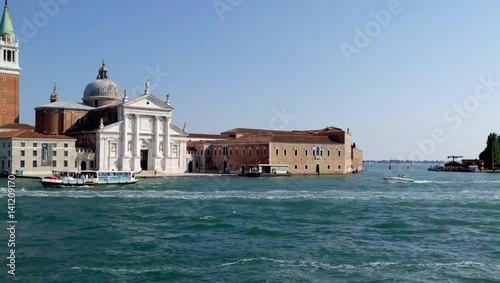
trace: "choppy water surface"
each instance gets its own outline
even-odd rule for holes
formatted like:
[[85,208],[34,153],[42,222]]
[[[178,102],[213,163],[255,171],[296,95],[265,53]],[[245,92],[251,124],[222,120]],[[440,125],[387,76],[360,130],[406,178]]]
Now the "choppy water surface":
[[[17,255],[16,278],[7,277],[8,266],[0,267],[0,282],[27,282],[368,282],[386,281],[393,282],[500,282],[500,174],[429,172],[421,165],[399,167],[392,172],[384,165],[367,165],[367,171],[357,175],[268,178],[208,177],[149,179],[129,187],[44,189],[35,180],[18,180],[17,203]],[[396,175],[401,172],[419,181],[411,184],[391,184],[383,182],[382,177]],[[4,264],[7,254],[7,233],[2,228],[0,251]],[[2,188],[0,199],[5,211],[1,228],[6,226],[6,189]]]

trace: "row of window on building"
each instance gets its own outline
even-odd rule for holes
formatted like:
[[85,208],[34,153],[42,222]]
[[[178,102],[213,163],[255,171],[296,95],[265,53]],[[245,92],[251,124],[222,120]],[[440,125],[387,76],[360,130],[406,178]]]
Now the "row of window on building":
[[[206,163],[204,167],[208,169],[213,168],[213,169],[222,168],[223,166],[222,164],[218,165],[217,164],[213,165],[209,164],[211,163]],[[197,161],[195,164],[195,168],[199,168],[197,167],[200,166],[200,168],[203,168],[203,164],[199,164]],[[309,170],[309,168],[308,164],[304,164],[304,170]],[[299,170],[298,166],[296,163],[294,166],[294,170]],[[332,169],[330,164],[328,164],[327,167],[328,171]],[[233,168],[232,164],[228,164],[229,168]],[[235,167],[237,170],[239,167],[239,165],[237,163]],[[341,165],[338,165],[337,168],[339,170],[341,169]]]
[[[218,149],[214,149],[213,152],[214,156],[219,155],[233,155],[233,149],[226,146]],[[323,149],[319,146],[315,146],[312,150],[312,155],[315,157],[323,157]],[[280,152],[280,148],[275,148],[275,155],[279,157],[280,153],[281,151],[284,157],[288,155],[288,148],[283,148]],[[251,147],[247,149],[242,147],[241,155],[252,155],[253,152]],[[200,155],[210,156],[210,149],[204,150],[206,151],[200,150]],[[294,157],[299,155],[299,149],[295,148],[294,147],[293,152]],[[309,154],[309,149],[304,147],[303,152],[306,158]],[[259,156],[260,152],[259,148],[255,148],[255,155]],[[235,156],[240,154],[239,148],[235,148]],[[263,156],[267,156],[267,148],[263,148]],[[330,157],[332,156],[330,149],[327,149],[327,156]],[[341,155],[341,151],[337,149],[337,156],[340,157]]]
[[[3,142],[3,148],[6,148],[6,144],[9,149],[11,147],[11,143],[9,142],[7,143]],[[38,143],[37,142],[33,142],[33,146],[31,147],[36,148],[38,147]],[[20,145],[20,147],[26,147],[26,142],[21,142]],[[53,143],[52,146],[52,148],[56,148],[57,147],[57,143]],[[47,143],[43,143],[42,146],[43,147],[47,147],[48,145]],[[64,148],[68,148],[68,143],[64,143]]]

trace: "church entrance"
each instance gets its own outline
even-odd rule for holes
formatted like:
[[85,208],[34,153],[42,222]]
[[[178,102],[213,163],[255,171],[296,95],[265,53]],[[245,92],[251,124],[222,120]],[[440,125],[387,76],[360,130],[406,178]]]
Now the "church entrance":
[[81,171],[86,170],[87,170],[86,162],[84,161],[82,161],[80,165],[80,169]]
[[140,153],[140,163],[142,170],[148,170],[148,150],[141,150]]

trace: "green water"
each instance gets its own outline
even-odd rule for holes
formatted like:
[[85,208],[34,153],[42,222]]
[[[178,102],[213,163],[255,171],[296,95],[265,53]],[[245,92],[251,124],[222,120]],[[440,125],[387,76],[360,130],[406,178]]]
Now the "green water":
[[[7,262],[7,189],[1,189],[0,201],[3,205],[0,240],[0,255],[3,263],[0,268],[0,282],[500,282],[500,174],[428,172],[425,166],[400,167],[393,165],[393,171],[388,170],[388,165],[367,165],[367,171],[357,175],[261,178],[220,177],[167,178],[142,180],[136,185],[124,187],[44,189],[34,180],[17,180],[16,211],[16,276],[9,276]],[[393,176],[403,172],[418,182],[410,184],[388,184],[381,179],[386,176]]]

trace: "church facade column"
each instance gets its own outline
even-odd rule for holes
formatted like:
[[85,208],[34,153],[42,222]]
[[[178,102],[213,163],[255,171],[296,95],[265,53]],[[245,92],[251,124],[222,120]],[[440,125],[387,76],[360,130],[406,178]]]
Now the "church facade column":
[[163,142],[163,149],[162,147],[163,152],[162,165],[162,169],[168,172],[171,166],[169,158],[170,144],[170,134],[169,127],[170,119],[168,116],[164,116],[163,118],[162,116],[163,130],[163,139],[162,144]]
[[162,121],[159,116],[155,116],[154,121],[154,132],[153,149],[153,153],[154,165],[153,169],[156,170],[162,170],[162,158],[160,146],[163,142],[160,136],[160,123],[162,123]]
[[126,115],[125,113],[122,125],[121,140],[122,141],[121,148],[121,170],[125,171],[129,171],[130,169],[130,164],[128,148],[128,136],[127,132],[129,129],[130,117],[127,113]]
[[140,165],[140,148],[141,146],[139,142],[140,117],[142,117],[138,114],[135,114],[134,136],[132,145],[133,157],[134,162],[133,163],[133,170],[135,171],[139,171],[142,169]]

